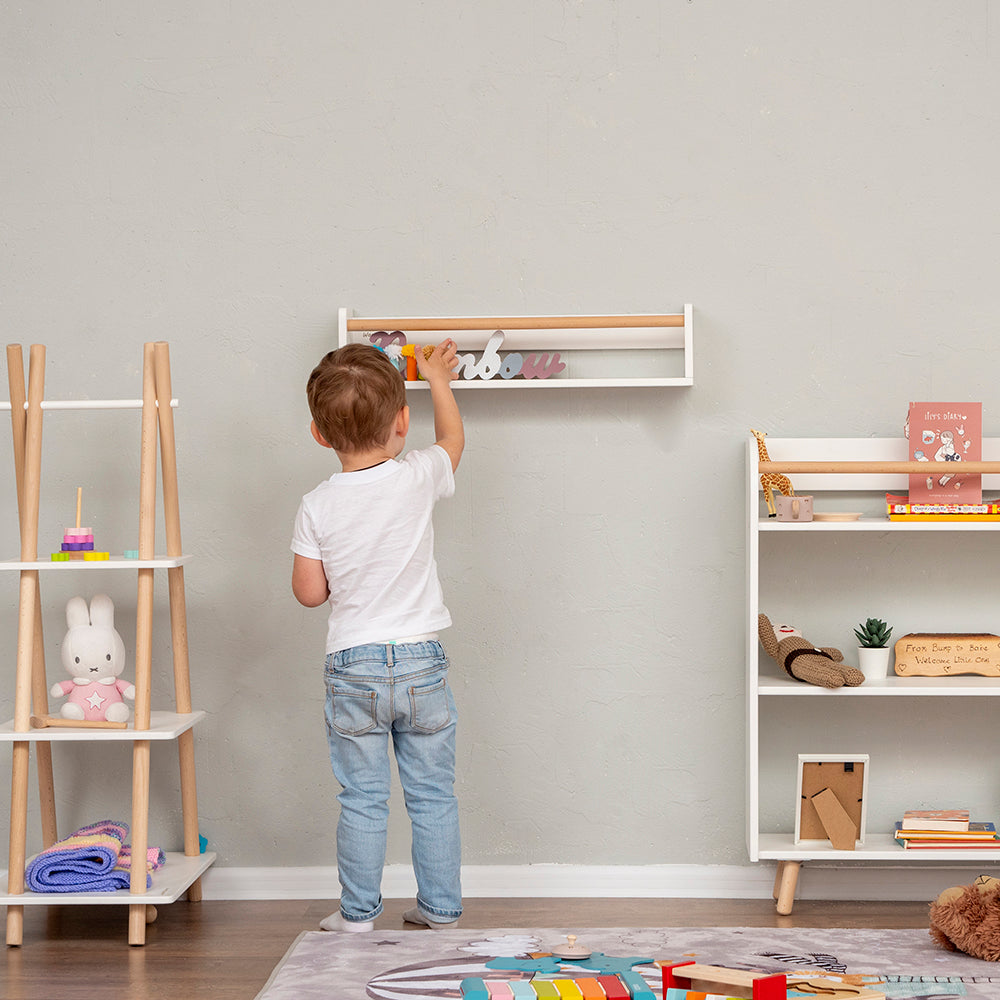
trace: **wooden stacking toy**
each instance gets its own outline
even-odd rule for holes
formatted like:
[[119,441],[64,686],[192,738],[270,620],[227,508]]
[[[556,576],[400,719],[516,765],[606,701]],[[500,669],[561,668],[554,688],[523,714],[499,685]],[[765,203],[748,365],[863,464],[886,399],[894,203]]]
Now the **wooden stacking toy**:
[[75,527],[65,529],[60,552],[52,553],[51,560],[56,561],[82,560],[89,561],[105,561],[110,559],[110,552],[95,552],[93,527],[81,527],[82,499],[82,488],[78,488],[77,494],[76,522]]

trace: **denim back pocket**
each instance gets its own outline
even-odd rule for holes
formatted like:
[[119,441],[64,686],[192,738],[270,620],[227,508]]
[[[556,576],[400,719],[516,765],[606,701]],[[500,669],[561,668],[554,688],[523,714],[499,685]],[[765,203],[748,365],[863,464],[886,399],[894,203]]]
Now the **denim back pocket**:
[[331,684],[328,702],[328,724],[338,733],[348,736],[358,736],[373,730],[377,725],[376,708],[377,696],[375,692],[340,688]]
[[411,686],[408,691],[410,704],[410,720],[412,728],[417,731],[427,733],[435,733],[446,727],[451,721],[451,711],[446,680],[442,679],[426,686]]

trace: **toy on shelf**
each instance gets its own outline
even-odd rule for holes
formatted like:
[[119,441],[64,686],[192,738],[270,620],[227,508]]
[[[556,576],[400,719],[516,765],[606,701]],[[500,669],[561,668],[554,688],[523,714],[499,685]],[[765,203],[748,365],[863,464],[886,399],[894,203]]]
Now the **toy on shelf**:
[[135,686],[119,678],[125,666],[125,646],[114,626],[114,606],[110,596],[99,594],[92,599],[89,609],[84,598],[75,596],[68,601],[66,611],[68,630],[62,644],[61,655],[63,664],[72,679],[54,684],[50,691],[52,697],[69,696],[61,708],[60,717],[84,726],[96,722],[126,723],[129,717],[129,710],[123,699],[135,700]]
[[[415,381],[419,378],[415,352],[417,345],[406,343],[401,350],[401,355],[405,358],[406,364],[406,374],[405,376],[408,381]],[[426,361],[434,351],[434,345],[428,344],[420,348]]]
[[939,944],[948,950],[959,951],[989,962],[1000,962],[1000,879],[987,875],[979,875],[973,884],[945,889],[930,906],[930,935]]
[[106,561],[110,559],[110,552],[95,552],[93,527],[81,527],[82,501],[82,488],[78,487],[75,528],[65,528],[60,552],[51,554],[52,561],[69,561],[73,560],[96,561]]
[[866,676],[857,668],[843,663],[843,652],[833,647],[817,648],[802,636],[801,632],[792,626],[784,624],[773,625],[765,614],[758,614],[758,633],[763,648],[789,676],[805,682],[831,689],[847,686],[861,686]]
[[[790,481],[786,475],[779,473],[770,472],[761,474],[760,480],[770,518],[777,518],[777,509],[772,494],[775,489],[784,496],[794,496],[794,490]],[[757,443],[759,460],[766,463],[770,460],[764,440],[766,433],[751,429],[751,433],[755,436]]]

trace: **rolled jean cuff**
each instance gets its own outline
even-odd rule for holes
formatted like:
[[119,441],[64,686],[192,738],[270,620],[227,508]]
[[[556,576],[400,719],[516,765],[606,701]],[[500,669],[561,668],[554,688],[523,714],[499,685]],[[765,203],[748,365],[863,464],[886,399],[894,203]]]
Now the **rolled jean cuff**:
[[455,921],[462,915],[462,909],[452,910],[445,910],[427,905],[418,895],[416,898],[417,906],[421,913],[438,923],[445,923]]
[[383,911],[383,904],[381,898],[376,907],[370,913],[362,915],[350,914],[346,913],[341,907],[340,911],[341,915],[346,922],[364,922],[371,921],[378,917]]

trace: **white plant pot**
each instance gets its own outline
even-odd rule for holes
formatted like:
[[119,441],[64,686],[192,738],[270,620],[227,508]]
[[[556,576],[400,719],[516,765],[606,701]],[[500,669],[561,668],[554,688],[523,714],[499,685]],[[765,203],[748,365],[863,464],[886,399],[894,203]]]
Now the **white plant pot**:
[[890,666],[890,656],[892,651],[890,647],[875,648],[863,647],[858,647],[859,667],[864,674],[866,681],[883,681],[888,677]]

